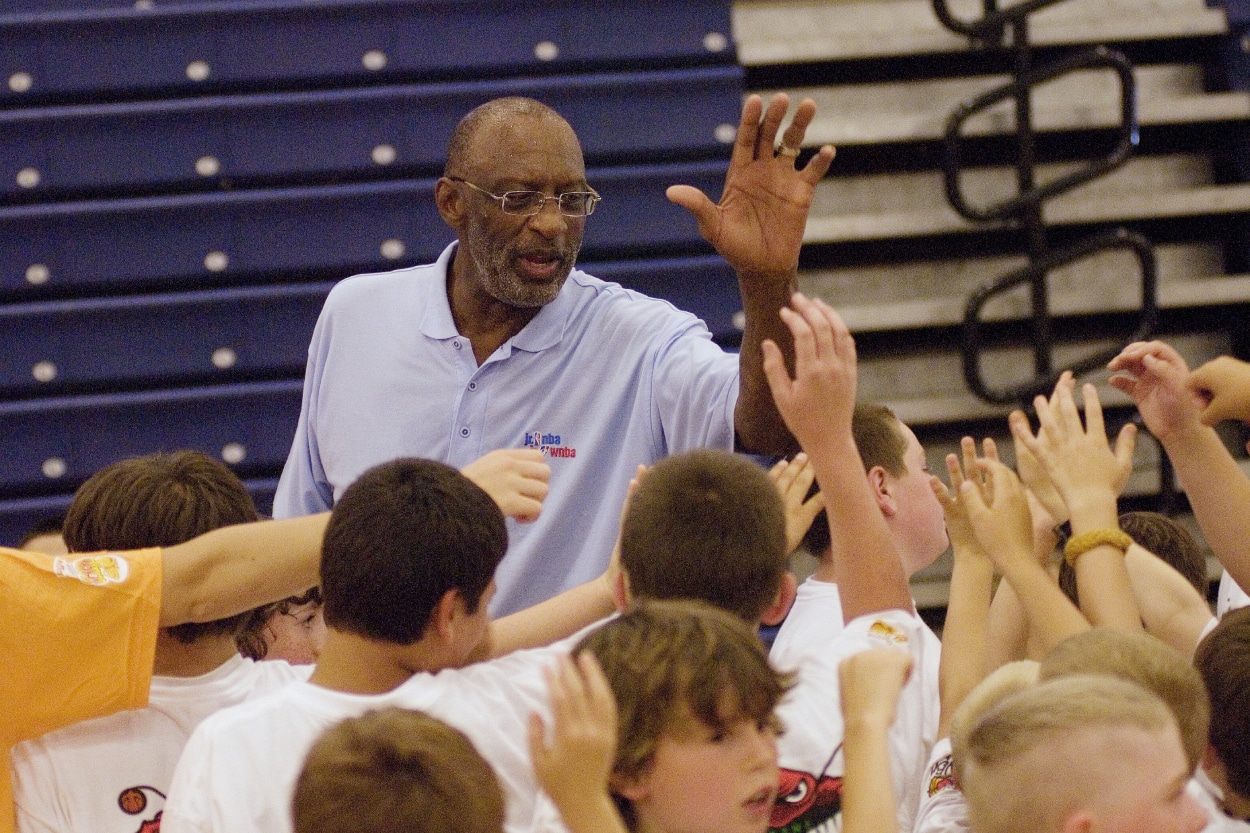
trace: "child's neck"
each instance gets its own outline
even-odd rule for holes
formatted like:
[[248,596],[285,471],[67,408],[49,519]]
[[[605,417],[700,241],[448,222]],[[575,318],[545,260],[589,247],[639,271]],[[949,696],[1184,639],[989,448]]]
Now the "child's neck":
[[238,653],[232,634],[214,634],[203,636],[188,644],[181,642],[162,629],[158,633],[154,662],[153,673],[159,676],[187,678],[200,676],[215,670]]
[[333,690],[356,694],[381,694],[391,691],[420,671],[437,671],[449,663],[438,658],[424,639],[407,646],[373,639],[333,629],[328,629],[325,642],[310,679],[311,683]]

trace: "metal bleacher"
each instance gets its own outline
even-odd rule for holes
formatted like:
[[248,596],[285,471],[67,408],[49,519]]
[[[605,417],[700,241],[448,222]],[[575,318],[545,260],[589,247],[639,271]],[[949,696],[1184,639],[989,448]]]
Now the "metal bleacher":
[[[944,139],[957,108],[1009,80],[1015,58],[1008,39],[982,41],[951,31],[940,22],[933,0],[739,0],[734,7],[735,34],[749,89],[811,96],[819,105],[806,145],[838,144],[834,168],[819,187],[807,230],[799,284],[842,310],[860,344],[860,397],[884,402],[917,430],[936,472],[964,433],[995,437],[1008,460],[1012,450],[1004,416],[1028,401],[988,401],[970,390],[963,360],[970,296],[1028,262],[1028,236],[1014,219],[972,220],[958,211],[947,196]],[[1036,65],[1062,61],[1095,44],[1130,57],[1139,140],[1125,164],[1040,205],[1046,235],[1060,246],[1119,227],[1152,239],[1157,271],[1158,336],[1173,343],[1193,365],[1229,351],[1245,356],[1245,322],[1250,293],[1245,230],[1250,204],[1250,185],[1245,184],[1245,127],[1250,114],[1250,44],[1214,0],[1060,0],[1056,2],[954,0],[947,5],[960,22],[1028,3],[1038,8],[1026,23]],[[1125,343],[1144,300],[1133,253],[1121,249],[1078,260],[1047,273],[1045,293],[1056,369]],[[1028,96],[1037,154],[1035,177],[1039,186],[1069,174],[1113,146],[1123,110],[1121,81],[1113,71],[1076,71],[1031,88]],[[968,116],[959,135],[966,150],[959,180],[963,198],[975,206],[1005,201],[1020,192],[1013,99]],[[978,323],[987,341],[978,359],[988,387],[1007,390],[1027,382],[1035,370],[1028,286],[991,298]],[[1155,443],[1141,439],[1126,496],[1134,507],[1176,512],[1193,526]],[[945,558],[912,581],[921,607],[944,605],[949,563]],[[1094,370],[1084,378],[1097,384],[1113,425],[1135,414],[1127,399],[1106,384],[1107,372]],[[1229,443],[1241,455],[1243,442]]]
[[462,0],[122,3],[87,0],[17,0],[0,4],[0,347],[6,358],[0,377],[0,541],[10,545],[36,517],[63,509],[76,486],[102,464],[127,455],[180,448],[197,448],[229,462],[266,507],[293,436],[308,340],[325,296],[336,280],[356,272],[431,261],[453,236],[433,207],[432,193],[453,124],[474,105],[502,95],[528,95],[552,104],[574,125],[584,145],[589,177],[605,200],[587,231],[582,258],[586,269],[694,310],[732,341],[739,306],[734,275],[700,238],[692,217],[663,197],[666,186],[683,181],[718,195],[743,95],[743,69],[736,63],[726,0],[674,3],[505,3]]

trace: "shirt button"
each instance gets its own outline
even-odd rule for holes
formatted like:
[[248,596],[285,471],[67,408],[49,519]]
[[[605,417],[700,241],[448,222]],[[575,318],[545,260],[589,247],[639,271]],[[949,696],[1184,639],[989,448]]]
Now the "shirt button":
[[467,386],[469,391],[476,391],[478,386],[475,381],[471,381]]
[[460,341],[458,340],[454,340],[453,345],[455,349],[460,350],[462,346]]
[[460,435],[466,438],[471,434],[469,427],[462,427],[460,430]]

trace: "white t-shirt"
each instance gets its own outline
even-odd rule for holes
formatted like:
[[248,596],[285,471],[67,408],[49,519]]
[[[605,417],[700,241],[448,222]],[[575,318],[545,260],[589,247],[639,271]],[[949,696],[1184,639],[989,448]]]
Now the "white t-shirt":
[[162,826],[163,833],[291,833],[290,806],[294,787],[308,750],[324,730],[345,719],[390,706],[421,710],[464,732],[496,772],[506,799],[505,832],[530,833],[537,819],[559,819],[537,786],[528,752],[528,722],[531,712],[550,718],[544,669],[585,635],[585,630],[551,646],[515,652],[496,660],[432,673],[419,673],[391,692],[375,695],[348,694],[308,683],[293,684],[274,694],[213,715],[195,731],[175,772]]
[[[915,670],[927,669],[937,640],[915,613],[893,610],[862,616],[844,626],[835,585],[810,579],[800,589],[800,598],[791,610],[769,654],[777,669],[797,672],[797,683],[777,710],[785,729],[778,742],[782,786],[769,828],[780,831],[796,824],[800,830],[831,831],[840,829],[843,724],[839,698],[838,665],[843,658],[870,648],[893,644],[912,653]],[[919,787],[929,747],[925,740],[926,725],[936,722],[937,700],[927,692],[926,674],[914,671],[900,698],[896,719],[889,733],[891,770],[898,807],[899,830],[910,830],[919,800]]]
[[79,723],[16,746],[12,753],[18,831],[25,833],[68,833],[75,830],[96,833],[130,833],[157,829],[177,760],[195,727],[214,712],[266,694],[308,677],[311,666],[291,666],[284,662],[255,662],[237,655],[207,674],[189,678],[153,676],[148,707]]
[[953,782],[953,769],[951,761],[951,743],[949,738],[942,738],[935,744],[926,767],[921,787],[920,805],[914,827],[914,833],[969,833],[971,828],[968,818],[968,808],[963,794]]
[[1224,572],[1221,577],[1217,597],[1216,616],[1221,618],[1229,611],[1250,605],[1250,597],[1231,577],[1228,573]]
[[[840,598],[837,584],[810,577],[799,586],[794,604],[779,629],[770,651],[770,658],[786,657],[790,652],[806,650],[802,646],[827,644],[836,638],[844,627]],[[926,709],[924,734],[926,749],[931,749],[936,740],[940,716],[939,677],[941,641],[927,624],[920,620],[924,650],[921,657],[922,662],[913,668],[912,677],[920,676],[930,707]]]
[[1218,787],[1199,769],[1194,778],[1189,781],[1186,791],[1207,811],[1208,823],[1203,829],[1203,833],[1250,833],[1250,823],[1226,815],[1222,808],[1222,796]]

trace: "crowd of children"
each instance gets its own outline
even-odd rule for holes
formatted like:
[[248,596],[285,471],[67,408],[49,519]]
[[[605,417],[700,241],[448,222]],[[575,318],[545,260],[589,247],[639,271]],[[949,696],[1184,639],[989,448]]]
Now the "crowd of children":
[[[764,344],[764,369],[779,410],[804,452],[766,472],[752,459],[710,449],[672,456],[635,476],[612,563],[604,575],[532,609],[491,622],[487,607],[507,541],[504,511],[528,511],[548,472],[532,459],[490,454],[467,473],[429,460],[401,459],[371,469],[346,491],[328,518],[258,524],[250,496],[228,468],[189,451],[121,461],[100,471],[80,489],[61,527],[67,555],[4,554],[6,610],[42,576],[44,599],[67,577],[86,594],[70,626],[124,630],[81,647],[125,655],[93,668],[149,664],[141,692],[112,670],[119,694],[63,692],[38,645],[24,645],[14,668],[50,693],[37,704],[14,698],[11,764],[17,831],[315,832],[467,829],[487,833],[906,831],[1249,830],[1250,609],[1214,617],[1197,581],[1176,569],[1193,561],[1193,541],[1174,523],[1119,514],[1116,502],[1131,467],[1135,429],[1108,441],[1096,389],[1085,385],[1081,411],[1070,375],[1035,403],[1037,426],[1012,413],[1016,469],[1005,466],[991,442],[947,458],[948,485],[929,474],[916,436],[886,409],[856,404],[855,342],[834,309],[797,294],[782,315],[796,343],[793,373],[773,343]],[[1250,560],[1237,545],[1250,519],[1250,484],[1210,425],[1224,418],[1250,419],[1250,365],[1226,358],[1191,373],[1168,345],[1131,344],[1111,366],[1176,465],[1204,534],[1234,580],[1250,579]],[[949,545],[955,556],[942,640],[918,617],[907,580]],[[814,521],[826,527],[815,572],[797,588],[787,558]],[[290,617],[305,636],[291,665],[281,652],[273,617]],[[134,709],[77,723],[105,695]],[[263,578],[273,557],[289,568],[289,576]],[[781,624],[769,648],[757,629]],[[10,648],[22,625],[5,622]]]

